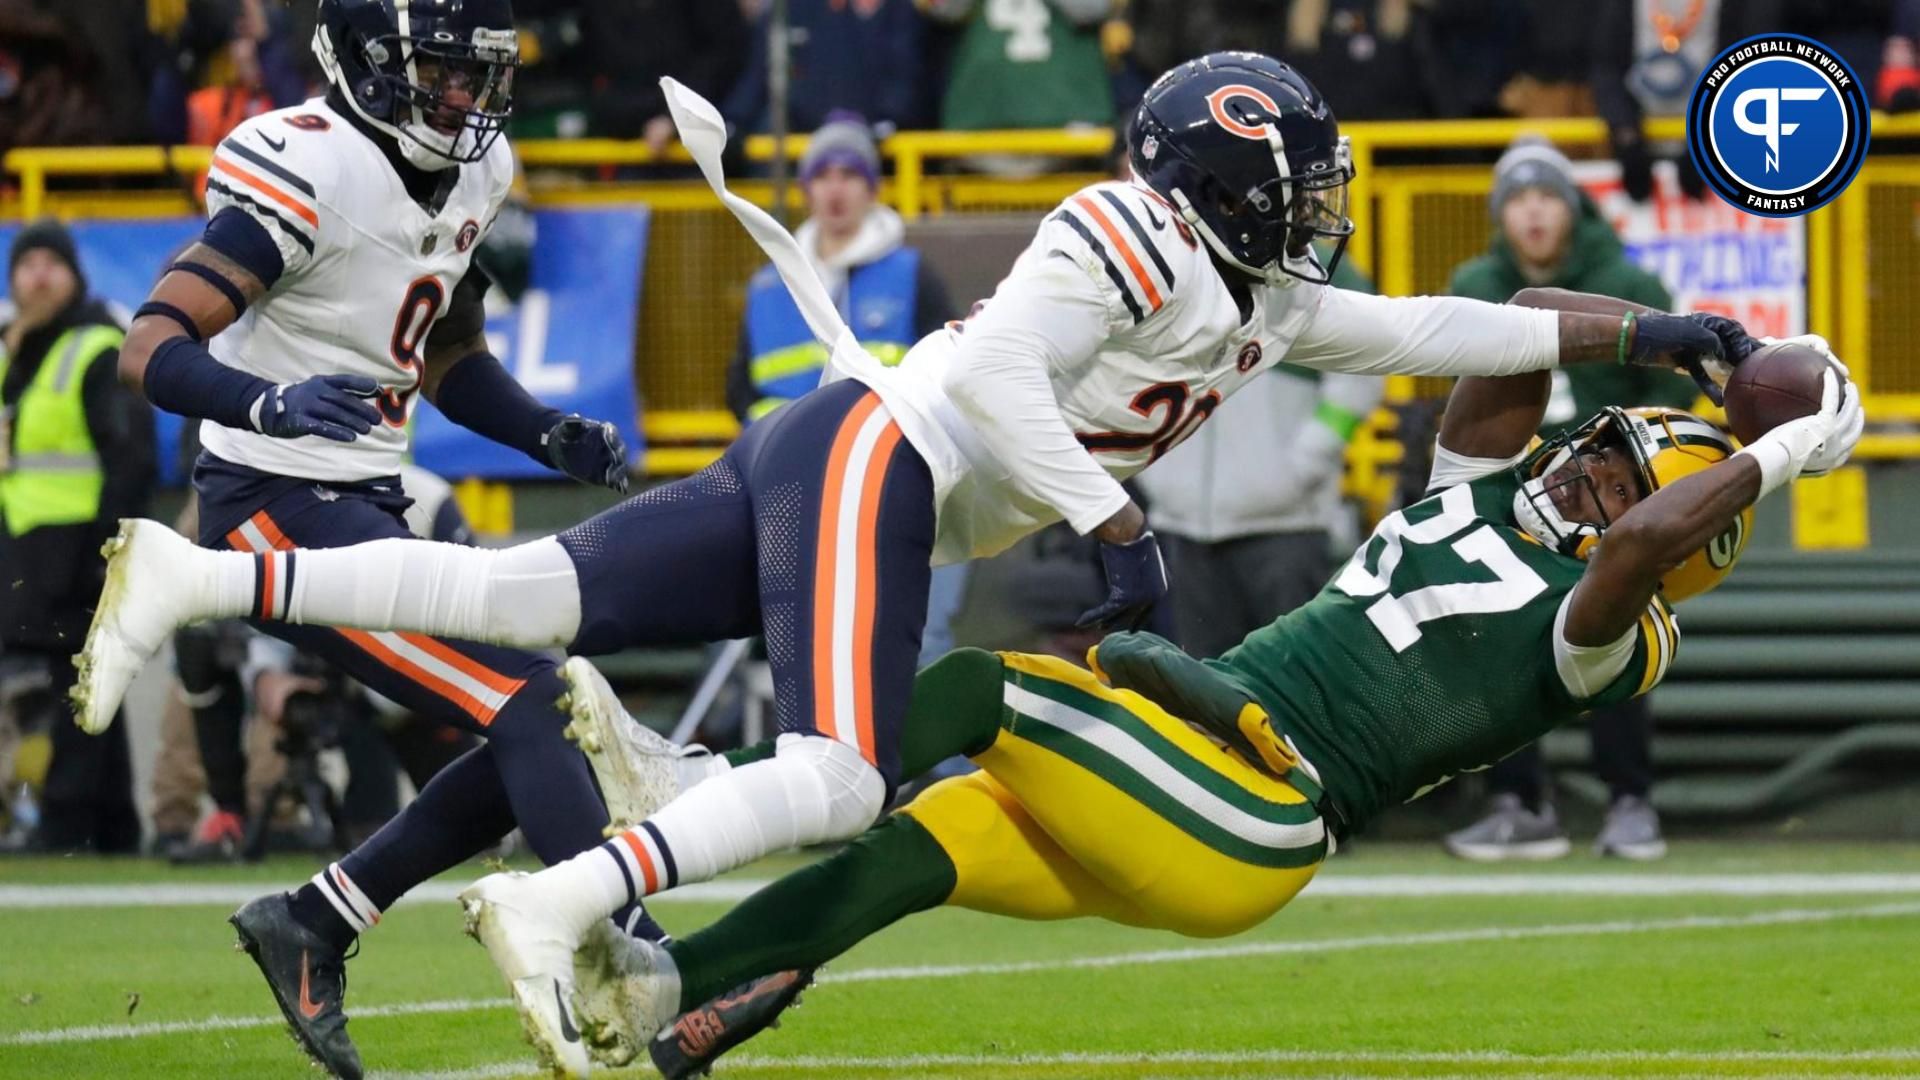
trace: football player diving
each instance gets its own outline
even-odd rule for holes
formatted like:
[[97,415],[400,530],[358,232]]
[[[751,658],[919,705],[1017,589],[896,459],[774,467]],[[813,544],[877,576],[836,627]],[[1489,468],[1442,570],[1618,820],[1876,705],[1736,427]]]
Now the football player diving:
[[[1505,376],[1579,362],[1660,364],[1689,370],[1706,385],[1754,346],[1737,324],[1704,316],[1544,310],[1449,298],[1380,298],[1331,288],[1313,243],[1330,242],[1336,261],[1353,229],[1345,209],[1352,159],[1327,102],[1291,67],[1255,53],[1217,53],[1174,68],[1151,86],[1129,130],[1136,183],[1098,183],[1070,197],[1045,219],[992,298],[975,316],[923,338],[897,368],[882,367],[860,348],[789,234],[725,187],[718,165],[725,130],[711,104],[666,80],[677,127],[717,194],[767,252],[831,360],[824,385],[756,423],[704,472],[649,491],[556,536],[497,552],[388,539],[329,551],[260,550],[251,556],[183,552],[143,522],[124,531],[81,663],[75,701],[85,720],[110,715],[131,677],[179,622],[236,615],[295,623],[436,634],[523,647],[563,646],[581,655],[765,634],[781,736],[774,754],[739,764],[647,746],[641,755],[600,754],[616,771],[600,778],[615,820],[631,825],[597,848],[533,877],[489,877],[468,898],[475,929],[506,976],[531,1039],[546,1059],[574,1075],[590,1067],[581,1025],[619,1026],[624,980],[590,980],[574,998],[573,951],[595,924],[658,891],[709,878],[776,850],[856,836],[877,819],[901,780],[902,731],[912,693],[931,565],[992,555],[1054,520],[1100,538],[1109,594],[1085,624],[1133,627],[1167,588],[1154,535],[1120,483],[1189,435],[1227,396],[1282,360],[1320,371]],[[586,661],[576,661],[562,671],[582,746],[607,750],[644,736]],[[685,773],[714,774],[681,793]]]
[[[1819,414],[1786,423],[1738,452],[1717,428],[1683,410],[1608,408],[1577,429],[1532,447],[1550,395],[1548,372],[1460,379],[1446,409],[1426,499],[1386,517],[1314,601],[1255,632],[1218,660],[1198,661],[1153,634],[1114,633],[1089,653],[1087,668],[1050,657],[959,649],[918,675],[902,737],[902,775],[915,776],[952,754],[968,754],[981,771],[940,782],[833,856],[774,882],[704,929],[663,946],[614,944],[636,1035],[660,1025],[651,1055],[669,1078],[687,1077],[771,1022],[817,967],[904,916],[943,904],[1033,920],[1091,916],[1205,938],[1233,934],[1265,921],[1308,884],[1337,839],[1460,773],[1484,768],[1586,710],[1649,692],[1670,669],[1680,638],[1672,606],[1712,589],[1729,575],[1749,536],[1753,504],[1792,479],[1841,465],[1860,433],[1858,393],[1836,364]],[[1623,301],[1529,289],[1515,304],[1626,310]],[[750,979],[762,981],[749,992],[714,997]]]
[[[201,420],[202,455],[194,468],[201,545],[246,551],[331,547],[408,534],[400,472],[409,444],[408,417],[421,394],[455,422],[579,480],[626,490],[625,446],[612,424],[566,415],[531,398],[487,349],[482,301],[488,281],[471,260],[509,191],[515,162],[501,131],[510,113],[518,47],[509,0],[319,0],[313,48],[329,84],[325,96],[245,121],[215,147],[207,183],[208,222],[202,235],[166,272],[135,316],[120,356],[122,376],[161,409]],[[488,848],[518,824],[537,856],[555,862],[598,844],[608,818],[579,751],[565,739],[555,662],[535,653],[413,634],[359,633],[275,623],[261,628],[319,656],[412,711],[478,733],[490,741],[450,765],[380,832],[292,894],[260,897],[231,920],[305,1049],[335,1076],[359,1077],[361,1061],[344,1027],[344,955],[358,935],[411,886]],[[81,726],[98,731],[113,714],[83,711]]]

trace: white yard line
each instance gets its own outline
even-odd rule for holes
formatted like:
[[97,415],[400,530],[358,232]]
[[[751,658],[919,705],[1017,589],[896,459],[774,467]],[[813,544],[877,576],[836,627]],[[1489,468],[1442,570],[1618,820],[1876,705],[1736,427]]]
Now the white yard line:
[[[297,888],[302,882],[264,882],[188,883],[175,882],[63,885],[0,885],[0,909],[134,907],[235,906],[274,890]],[[650,904],[677,902],[737,903],[769,883],[758,879],[709,882],[689,885],[649,900]],[[434,881],[421,885],[401,899],[402,904],[425,902],[451,904],[470,882]],[[1913,891],[1920,892],[1920,876]]]
[[[1694,916],[1660,919],[1554,924],[1525,927],[1486,927],[1392,935],[1374,935],[1312,940],[1255,942],[1013,963],[887,967],[842,970],[822,975],[823,984],[969,977],[1138,966],[1183,962],[1449,944],[1740,928],[1920,916],[1920,900],[1835,909],[1790,909],[1735,916]],[[278,1026],[283,1018],[274,1015],[48,1029],[0,1035],[0,1046],[60,1044]],[[357,1007],[351,1011],[354,1019],[433,1013],[465,1012],[504,1007],[505,1002],[493,999],[454,999],[449,1000]]]
[[[1304,895],[1317,898],[1558,897],[1673,897],[1684,896],[1819,897],[1920,894],[1920,874],[1882,873],[1661,875],[1657,874],[1497,872],[1437,875],[1391,874],[1323,875],[1315,880]],[[153,883],[55,885],[0,885],[0,909],[205,906],[237,905],[276,888],[291,888],[300,883],[183,883],[177,880]],[[649,903],[691,902],[736,903],[769,884],[765,879],[733,879],[684,886],[651,899]],[[401,902],[451,903],[466,883],[430,882],[409,893]]]
[[[1860,1064],[1920,1062],[1920,1048],[1879,1051],[1579,1051],[1551,1054],[1512,1053],[1499,1051],[1436,1052],[1410,1051],[1257,1051],[1235,1052],[1177,1051],[1126,1053],[1076,1053],[999,1055],[813,1056],[769,1057],[745,1055],[726,1059],[723,1071],[827,1070],[900,1072],[914,1069],[1042,1067],[1177,1066],[1211,1065],[1224,1067],[1270,1065],[1326,1066],[1381,1065],[1502,1066],[1616,1066],[1626,1064]],[[457,1070],[375,1073],[375,1080],[488,1080],[537,1072],[540,1066],[530,1060]]]

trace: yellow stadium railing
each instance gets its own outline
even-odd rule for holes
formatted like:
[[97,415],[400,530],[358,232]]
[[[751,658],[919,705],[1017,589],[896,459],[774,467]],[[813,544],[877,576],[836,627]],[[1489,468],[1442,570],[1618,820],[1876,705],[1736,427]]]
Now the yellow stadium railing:
[[[1862,442],[1861,457],[1920,457],[1920,357],[1920,306],[1907,301],[1920,285],[1920,239],[1896,215],[1920,200],[1920,159],[1874,154],[1846,198],[1808,217],[1808,316],[1849,362],[1864,387],[1875,431]],[[1404,151],[1500,148],[1522,134],[1539,134],[1575,151],[1605,147],[1607,131],[1598,119],[1366,122],[1343,125],[1353,142],[1357,175],[1351,200],[1358,238],[1351,256],[1388,294],[1403,295],[1443,287],[1420,258],[1426,247],[1447,255],[1446,245],[1415,245],[1424,230],[1417,200],[1450,193],[1471,201],[1484,198],[1492,180],[1486,166],[1439,167],[1380,163],[1382,156]],[[1021,155],[1098,164],[1111,147],[1105,128],[1073,131],[900,132],[880,144],[892,167],[881,197],[909,217],[987,206],[1046,207],[1090,178],[1090,173],[1050,174],[1019,179],[939,174],[937,162],[988,155]],[[19,179],[17,195],[2,209],[27,219],[51,209],[98,216],[132,216],[185,209],[181,193],[130,193],[49,193],[50,178],[196,174],[206,168],[211,153],[204,147],[116,147],[108,148],[15,148],[0,159],[0,167]],[[737,430],[726,413],[692,408],[648,413],[649,472],[682,473],[702,467]],[[691,163],[678,145],[657,153],[640,140],[528,140],[516,144],[523,166],[538,174]],[[644,202],[658,212],[717,212],[711,194],[699,180],[637,181],[599,178],[543,184],[536,201],[570,205]],[[1399,453],[1390,436],[1392,414],[1384,410],[1355,442],[1350,487],[1375,502]],[[1875,140],[1920,138],[1920,116],[1874,116]],[[768,136],[751,136],[743,149],[751,162],[771,161],[776,146]],[[1683,138],[1680,120],[1651,120],[1645,134],[1656,141]],[[766,181],[749,179],[735,185],[742,195],[765,202],[772,196]],[[1388,401],[1410,401],[1419,390],[1412,379],[1391,380]],[[797,159],[807,146],[805,136],[788,139],[786,154]],[[1478,228],[1475,244],[1485,241],[1483,215],[1475,225],[1455,219],[1454,228]],[[1875,359],[1890,361],[1876,376]]]

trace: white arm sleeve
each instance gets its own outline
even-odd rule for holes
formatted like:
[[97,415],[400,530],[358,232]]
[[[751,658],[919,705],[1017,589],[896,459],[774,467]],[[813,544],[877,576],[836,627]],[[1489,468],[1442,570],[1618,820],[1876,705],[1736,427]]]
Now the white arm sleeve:
[[1285,361],[1318,370],[1380,375],[1506,375],[1555,367],[1559,359],[1558,311],[1500,305],[1456,297],[1387,298],[1335,288],[1321,288],[1317,311],[1286,352]]
[[980,313],[967,322],[958,350],[944,376],[943,389],[1021,486],[1058,511],[1079,534],[1090,532],[1126,505],[1128,494],[1083,448],[1063,417],[1052,387],[1050,372],[1077,369],[1092,357],[1110,333],[1108,305],[1092,278],[1073,260],[1055,255],[1035,260],[1021,260]]
[[1599,646],[1576,646],[1567,641],[1565,627],[1569,607],[1574,594],[1570,590],[1556,615],[1552,645],[1556,670],[1569,693],[1576,699],[1585,699],[1597,696],[1624,672],[1633,656],[1640,632],[1638,623],[1614,642]]
[[1428,493],[1485,476],[1516,466],[1530,451],[1525,449],[1510,458],[1502,459],[1470,457],[1456,453],[1437,443],[1433,455],[1433,466],[1427,489]]

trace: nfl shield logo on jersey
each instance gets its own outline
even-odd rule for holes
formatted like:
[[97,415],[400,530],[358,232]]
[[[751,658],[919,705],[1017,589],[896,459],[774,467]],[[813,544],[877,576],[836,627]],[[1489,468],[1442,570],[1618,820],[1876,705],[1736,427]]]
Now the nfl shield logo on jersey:
[[1833,200],[1847,187],[1862,165],[1870,136],[1866,89],[1843,59],[1818,41],[1792,34],[1770,34],[1748,38],[1726,49],[1705,69],[1690,101],[1687,117],[1688,148],[1695,166],[1722,199],[1747,213],[1772,217],[1801,216]]

